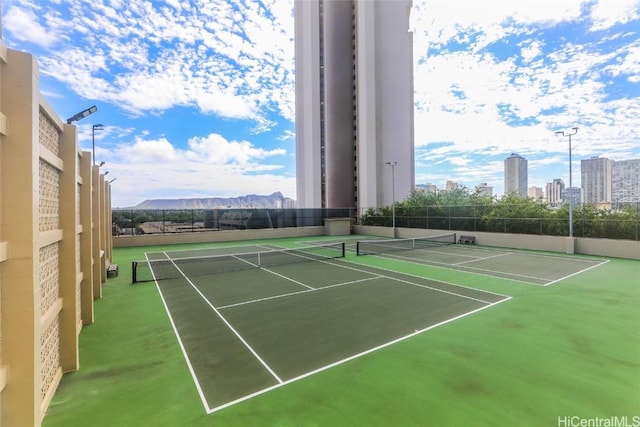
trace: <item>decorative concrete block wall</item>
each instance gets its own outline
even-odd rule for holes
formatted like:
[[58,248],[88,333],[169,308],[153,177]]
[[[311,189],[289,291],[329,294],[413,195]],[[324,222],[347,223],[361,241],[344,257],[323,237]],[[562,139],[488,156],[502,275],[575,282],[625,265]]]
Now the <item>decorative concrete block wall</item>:
[[111,255],[110,221],[110,189],[98,167],[91,164],[91,153],[79,150],[76,126],[64,123],[41,95],[39,89],[39,66],[31,55],[5,48],[0,38],[0,425],[39,426],[64,373],[78,369],[80,360],[78,338],[83,325],[93,323],[93,301],[101,296],[101,285],[106,279],[105,267]]

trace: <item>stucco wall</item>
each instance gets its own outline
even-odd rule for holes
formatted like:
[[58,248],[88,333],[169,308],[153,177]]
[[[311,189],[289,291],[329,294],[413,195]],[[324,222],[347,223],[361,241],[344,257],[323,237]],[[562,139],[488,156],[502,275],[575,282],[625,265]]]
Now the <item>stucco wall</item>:
[[[490,246],[520,249],[536,250],[579,254],[626,258],[633,259],[640,259],[640,242],[636,241],[605,239],[579,238],[570,239],[562,236],[546,236],[523,234],[491,233],[479,232],[396,228],[396,236],[400,238],[425,237],[454,232],[458,235],[474,235],[476,244]],[[391,227],[380,227],[355,225],[353,233],[384,237],[392,237],[393,233]]]

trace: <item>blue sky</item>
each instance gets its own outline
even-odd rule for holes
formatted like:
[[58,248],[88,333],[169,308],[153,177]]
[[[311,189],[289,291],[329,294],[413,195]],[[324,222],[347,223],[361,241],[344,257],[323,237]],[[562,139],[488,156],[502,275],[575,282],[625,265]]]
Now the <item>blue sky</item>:
[[[92,150],[92,124],[103,124],[106,129],[96,132],[96,158],[113,180],[113,206],[126,207],[153,198],[225,197],[278,192],[295,199],[294,58],[292,0],[2,0],[2,33],[6,47],[32,53],[40,65],[40,90],[63,120],[95,104],[99,111],[77,123],[81,148]],[[515,151],[529,160],[529,184],[541,187],[558,177],[568,183],[568,140],[553,133],[576,125],[581,129],[572,139],[574,187],[580,184],[580,160],[600,155],[615,160],[640,158],[640,0],[482,0],[414,0],[412,27],[414,32],[416,184],[433,183],[442,188],[448,179],[472,188],[486,181],[498,196],[503,192],[503,160]]]

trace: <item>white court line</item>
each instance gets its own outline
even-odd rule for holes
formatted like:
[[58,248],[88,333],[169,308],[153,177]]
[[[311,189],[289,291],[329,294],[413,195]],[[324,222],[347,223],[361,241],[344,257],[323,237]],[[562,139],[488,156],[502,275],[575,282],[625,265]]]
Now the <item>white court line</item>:
[[[476,301],[487,304],[492,304],[491,302],[468,296],[440,289],[425,285],[397,278],[389,277],[389,279],[403,283],[423,288],[438,291],[459,297],[461,297]],[[484,292],[480,290],[479,292]]]
[[291,296],[313,292],[323,291],[322,290],[358,283],[381,278],[382,276],[378,277],[373,277],[345,282],[326,286],[317,288],[312,288],[305,290],[283,294],[246,301],[217,307],[220,310],[250,304],[256,303],[269,300],[283,298]]
[[477,259],[459,262],[458,263],[454,263],[451,265],[459,265],[473,262],[482,261],[489,259],[500,257],[513,254],[514,253],[508,252],[506,253],[501,253],[496,255],[480,258],[479,256]]
[[571,277],[589,270],[600,266],[609,262],[609,260],[605,260],[597,264],[584,269],[556,280],[547,283],[542,286],[548,286]]
[[[437,279],[429,278],[408,273],[400,272],[386,268],[380,267],[367,266],[367,267],[403,275],[406,276],[414,277],[433,282],[440,283],[456,287],[477,291],[494,295],[506,298],[511,298],[510,296],[472,287],[454,283],[441,280]],[[462,270],[449,269],[437,266],[433,267],[438,268],[445,269],[459,272]],[[361,269],[346,267],[344,268],[349,268],[357,271],[368,272],[367,270],[361,270]],[[354,261],[347,261],[343,260],[342,262],[347,262],[356,265],[362,265],[352,262]],[[495,276],[485,275],[478,273],[478,275],[490,277],[495,279]],[[381,275],[380,277],[391,278],[390,276]],[[414,263],[418,265],[424,266],[426,264],[418,263]],[[523,282],[521,283],[532,284],[529,282]],[[518,281],[513,279],[506,279],[509,280]]]
[[[186,363],[195,385],[205,410],[210,410],[210,406],[207,401],[199,381],[190,360],[187,352],[182,341],[163,294],[159,286],[152,269],[150,269],[158,292],[166,312],[183,355],[185,359]],[[145,258],[149,261],[147,254],[145,252]],[[167,256],[166,252],[162,252]]]
[[297,381],[345,363],[355,359],[382,349],[400,342],[435,328],[491,307],[503,302],[511,299],[511,297],[510,297],[465,313],[416,331],[412,333],[380,345],[340,360],[285,381],[279,384],[274,385],[250,394],[241,398],[231,401],[208,410],[207,414],[213,413],[242,402]]
[[[404,261],[413,263],[418,265],[427,266],[460,272],[464,272],[486,276],[494,278],[500,278],[537,286],[543,286],[545,285],[509,277],[503,277],[495,274],[479,273],[473,271],[456,269],[442,266],[450,266],[453,264],[444,263],[435,261],[416,258],[406,257],[390,254],[384,254],[385,257],[396,258]],[[497,273],[509,276],[519,277],[533,279],[543,281],[548,280],[545,278],[541,278],[530,276],[504,272],[495,270],[485,269],[470,266],[464,268],[492,273]]]
[[316,289],[312,287],[294,279],[278,273],[264,267],[259,267],[263,270],[272,274],[299,285],[307,288],[310,290],[314,290]]
[[423,248],[415,248],[416,251],[432,253],[445,255],[461,257],[470,258],[478,258],[482,259],[482,257],[473,255],[461,254],[453,252],[443,251],[434,250]]
[[172,260],[172,263],[178,271],[182,274],[184,278],[201,297],[206,303],[227,326],[237,337],[244,345],[254,356],[267,370],[279,383],[283,382],[279,377],[266,363],[257,353],[224,317],[202,293],[184,273]]

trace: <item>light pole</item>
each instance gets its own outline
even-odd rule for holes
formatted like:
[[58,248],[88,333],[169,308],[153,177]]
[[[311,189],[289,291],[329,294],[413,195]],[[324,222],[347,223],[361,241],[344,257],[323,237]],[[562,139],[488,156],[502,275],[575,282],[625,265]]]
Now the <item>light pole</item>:
[[571,136],[576,134],[579,128],[574,126],[569,134],[564,131],[558,131],[554,133],[570,138],[569,139],[569,237],[572,238],[573,236],[573,199],[572,176],[572,161],[571,140]]
[[391,167],[392,173],[392,219],[393,235],[395,238],[395,229],[396,225],[395,214],[395,167],[397,166],[397,162],[393,161],[395,162],[386,162],[385,164]]
[[96,165],[95,158],[95,131],[98,130],[103,130],[104,126],[101,124],[93,124],[92,127],[92,158],[94,167]]

